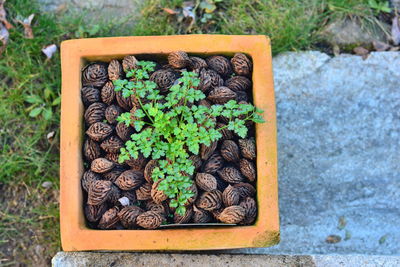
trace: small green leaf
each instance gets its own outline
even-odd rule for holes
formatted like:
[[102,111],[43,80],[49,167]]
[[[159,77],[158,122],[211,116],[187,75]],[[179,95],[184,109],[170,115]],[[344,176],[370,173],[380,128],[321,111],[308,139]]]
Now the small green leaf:
[[52,117],[53,112],[52,111],[50,108],[47,108],[43,110],[42,114],[45,120],[50,120]]
[[39,96],[35,95],[30,95],[25,97],[25,101],[32,104],[39,104],[43,102],[43,101]]
[[30,117],[34,117],[38,116],[42,111],[43,109],[42,107],[38,107],[33,109],[32,109],[29,114]]

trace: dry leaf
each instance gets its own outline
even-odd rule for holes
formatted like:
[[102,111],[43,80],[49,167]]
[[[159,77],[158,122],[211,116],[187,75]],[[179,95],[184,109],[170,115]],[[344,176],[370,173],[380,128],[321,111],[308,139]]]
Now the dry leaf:
[[162,8],[163,10],[164,11],[170,15],[175,15],[178,13],[174,10],[169,8]]
[[10,29],[14,27],[7,21],[6,16],[7,14],[4,7],[4,2],[5,4],[6,0],[0,0],[0,23],[3,23],[5,25],[6,29]]
[[355,54],[360,56],[365,60],[368,56],[369,52],[370,51],[365,48],[360,46],[353,49],[353,50]]
[[53,54],[57,51],[57,46],[54,44],[50,44],[52,45],[49,45],[43,48],[42,51],[46,56],[48,60],[52,58]]
[[378,51],[386,51],[390,49],[391,47],[390,45],[380,41],[373,41],[373,45],[375,50]]
[[328,243],[333,244],[337,243],[341,241],[341,237],[337,235],[329,235],[326,239],[325,241]]
[[52,131],[48,133],[47,136],[46,136],[49,142],[52,142],[55,135],[55,131]]
[[29,39],[33,39],[34,37],[33,32],[31,26],[32,21],[35,15],[33,14],[30,15],[30,16],[21,20],[22,19],[16,19],[17,22],[21,24],[24,28],[24,34],[25,38]]
[[399,17],[397,16],[396,15],[393,19],[391,31],[393,43],[396,45],[399,45],[400,43],[400,32]]
[[3,44],[0,47],[0,55],[5,51],[9,38],[9,34],[8,30],[4,24],[2,23],[0,23],[0,42]]

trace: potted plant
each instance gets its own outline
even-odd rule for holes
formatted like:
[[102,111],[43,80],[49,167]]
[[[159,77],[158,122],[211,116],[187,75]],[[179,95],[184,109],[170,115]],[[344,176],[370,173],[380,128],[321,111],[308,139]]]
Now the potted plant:
[[270,246],[279,242],[279,226],[277,190],[276,131],[274,98],[269,40],[264,36],[238,36],[193,35],[187,36],[125,37],[72,40],[63,42],[61,47],[62,55],[61,176],[61,191],[60,210],[62,247],[66,250],[182,250],[215,249]]

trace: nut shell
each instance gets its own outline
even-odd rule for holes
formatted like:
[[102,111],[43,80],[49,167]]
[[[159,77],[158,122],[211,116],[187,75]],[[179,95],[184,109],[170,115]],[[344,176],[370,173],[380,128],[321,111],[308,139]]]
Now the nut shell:
[[86,132],[87,135],[92,139],[98,142],[101,141],[110,135],[113,131],[113,127],[106,123],[100,122],[98,122],[91,125]]
[[112,170],[108,172],[103,174],[104,179],[108,180],[112,182],[116,182],[114,181],[122,174],[123,170],[124,169],[114,168]]
[[242,91],[237,91],[236,94],[237,94],[236,101],[238,102],[245,101],[243,102],[248,102],[249,100],[248,94],[246,92]]
[[152,185],[151,194],[151,196],[153,200],[156,204],[159,204],[166,200],[168,198],[166,194],[162,191],[157,188],[162,180],[160,180],[156,182]]
[[205,60],[199,57],[189,57],[190,61],[190,68],[193,70],[199,70],[203,68],[207,68],[208,66]]
[[121,197],[126,197],[128,198],[130,203],[133,203],[137,201],[137,199],[136,195],[135,190],[130,190],[126,191],[122,191],[121,193]]
[[107,205],[103,204],[99,204],[101,205],[85,205],[85,207],[84,211],[86,219],[90,222],[97,222],[107,210]]
[[101,100],[105,103],[109,105],[115,100],[116,96],[116,92],[115,92],[113,83],[110,81],[109,81],[102,87],[101,92]]
[[215,173],[223,167],[224,161],[222,157],[219,153],[213,153],[208,160],[204,165],[203,170],[203,172],[213,174]]
[[250,160],[254,160],[256,157],[256,147],[254,138],[249,138],[251,139],[239,139],[239,145],[242,156]]
[[120,220],[122,225],[126,228],[133,228],[136,224],[136,220],[138,216],[144,212],[140,207],[134,206],[129,206],[122,208],[118,213],[119,220]]
[[161,224],[163,220],[163,217],[158,213],[154,211],[148,211],[139,215],[136,219],[136,223],[141,227],[147,229],[154,229],[158,228]]
[[123,69],[121,63],[117,60],[111,60],[111,61],[108,66],[108,75],[110,80],[113,81],[117,80],[121,78],[123,74]]
[[117,207],[113,207],[105,212],[101,218],[100,223],[99,221],[98,227],[101,229],[111,229],[115,228],[115,227],[119,221],[119,219],[118,214],[119,210]]
[[125,190],[131,190],[136,188],[140,186],[144,181],[143,174],[140,172],[133,170],[128,170],[121,173],[121,175],[116,179],[115,183],[120,189]]
[[105,180],[97,180],[92,182],[89,188],[87,204],[92,205],[99,205],[103,203],[108,200],[110,193],[112,189],[112,182]]
[[130,55],[129,56],[125,56],[122,62],[122,64],[124,72],[128,72],[128,71],[136,68],[138,60],[137,62],[137,60],[134,56]]
[[247,197],[242,201],[241,201],[239,205],[245,209],[245,219],[241,222],[244,224],[250,224],[254,223],[255,220],[257,215],[257,206],[256,202],[253,198],[249,197]]
[[228,207],[229,206],[238,205],[240,200],[240,195],[239,190],[230,185],[228,185],[225,189],[222,194],[222,198],[224,205]]
[[131,97],[129,97],[125,98],[122,94],[122,91],[118,91],[114,94],[116,94],[116,98],[117,102],[121,108],[122,108],[127,111],[130,111],[132,109],[133,105],[133,103]]
[[250,76],[252,71],[252,67],[253,67],[251,60],[244,54],[242,53],[236,53],[231,60],[232,66],[234,71],[237,75]]
[[107,159],[119,165],[119,162],[118,162],[120,154],[118,153],[107,153],[105,157]]
[[225,223],[234,224],[240,223],[245,217],[245,210],[243,207],[236,205],[235,206],[231,206],[226,208],[219,214],[218,218],[221,222]]
[[209,100],[216,104],[224,104],[228,102],[230,100],[234,100],[237,96],[237,94],[233,91],[227,87],[223,86],[219,86],[221,87],[217,87],[210,91],[210,92],[207,98]]
[[100,157],[101,153],[100,147],[98,143],[89,138],[87,138],[84,143],[83,149],[83,153],[85,157],[88,161],[92,161],[95,159]]
[[122,109],[119,107],[115,105],[111,105],[107,107],[105,111],[105,117],[110,124],[116,124],[117,122],[117,120],[116,120],[121,113],[122,113]]
[[252,85],[252,83],[247,77],[241,76],[234,76],[225,81],[225,86],[231,89],[232,91],[237,92],[242,91],[246,91],[250,89]]
[[105,158],[98,158],[94,160],[93,160],[91,164],[91,169],[93,172],[100,173],[104,173],[110,171],[115,165],[115,163]]
[[84,117],[87,124],[90,125],[94,123],[103,121],[105,119],[105,115],[106,105],[102,103],[94,103],[90,105],[85,112]]
[[125,142],[129,140],[130,138],[130,137],[134,132],[133,128],[129,126],[126,126],[125,123],[124,123],[121,122],[117,124],[115,128],[116,132],[116,133],[121,140]]
[[218,73],[212,70],[202,69],[200,72],[200,83],[198,87],[198,89],[205,93],[209,91],[213,88],[221,86],[224,84],[224,81]]
[[216,178],[212,175],[207,173],[197,173],[195,179],[196,184],[201,190],[208,191],[212,191],[217,189],[217,182]]
[[173,71],[162,69],[156,71],[150,76],[150,80],[155,82],[158,86],[161,92],[167,92],[169,88],[173,85],[176,79],[175,73]]
[[242,198],[249,197],[254,197],[256,195],[256,191],[254,187],[251,184],[247,183],[240,183],[233,185],[233,186],[239,190],[240,195]]
[[97,180],[101,180],[101,175],[98,174],[89,170],[87,170],[83,175],[81,180],[82,188],[87,192],[88,192],[90,187],[93,182]]
[[243,159],[240,159],[239,165],[241,173],[250,181],[253,182],[256,180],[256,169],[254,163],[246,159],[242,158]]
[[243,181],[244,179],[242,175],[239,170],[234,167],[226,167],[219,171],[218,170],[218,175],[225,181],[229,183],[239,183]]
[[137,199],[138,200],[142,201],[147,200],[151,200],[152,198],[151,194],[152,184],[150,183],[145,183],[140,186],[140,187],[135,190]]
[[128,160],[127,160],[124,162],[134,170],[139,171],[143,171],[147,163],[147,159],[145,158],[144,158],[143,154],[139,153],[138,158],[136,159],[132,157]]
[[144,177],[148,183],[153,183],[152,174],[153,170],[158,166],[158,164],[157,160],[150,160],[146,165],[144,169]]
[[207,160],[214,152],[217,146],[217,141],[214,141],[216,142],[212,142],[209,146],[207,146],[203,144],[201,145],[200,150],[201,159],[203,160]]
[[207,211],[211,211],[220,208],[222,204],[222,193],[217,190],[213,190],[215,191],[206,192],[202,193],[196,203],[196,206]]
[[159,213],[163,217],[167,215],[169,211],[167,205],[164,204],[166,203],[158,204],[153,201],[148,201],[144,203],[147,210],[157,212],[155,213]]
[[119,153],[124,144],[122,140],[115,136],[110,136],[110,137],[104,140],[100,145],[101,148],[108,153]]
[[[222,128],[220,131],[222,135],[222,139],[227,140],[233,139],[234,136],[232,131],[227,128],[225,124],[221,123],[217,123],[217,129],[218,129]],[[226,127],[226,128],[224,128],[222,127]]]
[[173,52],[168,55],[168,64],[174,68],[179,69],[184,68],[190,64],[191,62],[186,52],[180,51],[175,51],[177,52]]
[[107,82],[108,78],[107,68],[106,64],[100,63],[91,63],[84,68],[82,72],[82,82],[83,86],[86,86],[101,87]]
[[206,211],[196,207],[197,206],[193,206],[193,216],[192,214],[193,223],[207,223],[212,221],[212,217],[210,213]]
[[184,215],[181,215],[175,212],[174,215],[174,223],[179,224],[181,224],[188,223],[191,219],[193,215],[193,209],[190,205],[189,207],[186,207],[186,210]]
[[215,71],[219,74],[224,77],[228,77],[232,72],[232,69],[230,61],[226,58],[222,56],[212,56],[206,59],[208,67],[211,69]]
[[202,162],[201,158],[197,155],[191,155],[189,158],[189,160],[191,160],[196,171],[199,170],[202,164]]
[[221,154],[224,159],[229,162],[235,162],[239,161],[239,154],[240,154],[238,145],[233,141],[231,140],[224,140],[221,147]]
[[83,87],[81,90],[81,94],[82,100],[85,106],[89,105],[93,103],[101,101],[100,100],[100,91],[97,89],[93,87]]

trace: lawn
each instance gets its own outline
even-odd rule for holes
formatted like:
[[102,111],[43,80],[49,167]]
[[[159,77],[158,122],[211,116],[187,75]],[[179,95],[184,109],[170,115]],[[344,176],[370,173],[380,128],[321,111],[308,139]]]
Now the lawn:
[[[321,29],[330,21],[352,16],[357,16],[367,20],[374,20],[374,13],[367,1],[357,0],[280,0],[268,1],[256,0],[208,1],[213,5],[207,6],[201,5],[195,6],[196,21],[191,24],[191,18],[182,15],[182,1],[150,0],[142,7],[140,20],[136,21],[134,27],[125,26],[128,19],[115,21],[93,21],[84,24],[85,15],[75,15],[67,12],[57,15],[40,12],[37,1],[27,0],[10,0],[5,3],[9,21],[15,26],[10,32],[10,40],[6,49],[0,57],[0,193],[0,265],[9,266],[19,263],[43,265],[47,265],[56,251],[60,249],[58,219],[59,124],[60,98],[60,60],[58,52],[49,60],[40,50],[45,46],[51,44],[59,45],[62,40],[74,38],[123,35],[153,35],[199,33],[244,34],[265,34],[271,36],[274,54],[286,51],[293,51],[326,47],[321,37]],[[12,18],[26,17],[33,13],[37,14],[33,22],[34,39],[24,39],[23,27],[14,22]]]

